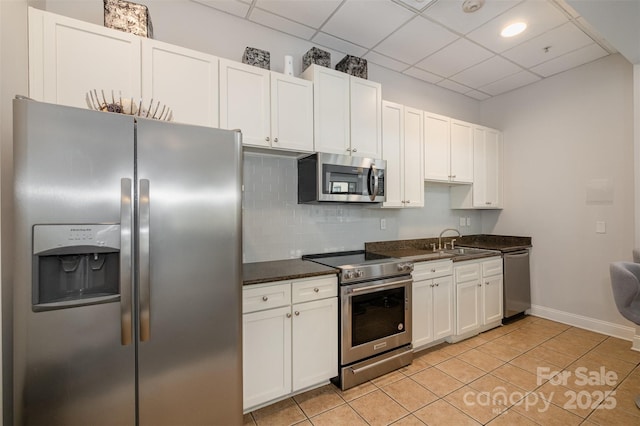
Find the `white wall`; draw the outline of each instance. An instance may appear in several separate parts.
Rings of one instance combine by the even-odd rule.
[[[609,275],[609,263],[618,260],[630,260],[634,241],[633,91],[632,67],[621,55],[613,55],[512,92],[484,101],[481,106],[482,122],[503,129],[505,144],[505,209],[500,213],[483,213],[483,231],[501,234],[520,234],[532,236],[532,302],[540,312],[569,320],[589,322],[593,328],[600,321],[627,326],[631,325],[619,315],[612,297]],[[608,180],[612,186],[612,201],[596,203],[586,201],[587,189],[596,180]],[[596,234],[596,221],[605,221],[607,234]],[[617,330],[625,334],[630,330]]]

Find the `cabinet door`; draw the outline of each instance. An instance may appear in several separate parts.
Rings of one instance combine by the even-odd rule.
[[[236,62],[220,59],[220,127],[226,129],[238,129],[242,130],[243,144],[270,148],[270,72],[264,69]]]
[[[404,109],[402,105],[385,101],[382,103],[382,116],[383,122],[382,157],[386,161],[385,180],[386,200],[383,204],[383,207],[403,207],[404,203],[403,193],[404,185],[404,172],[402,164],[402,160],[404,156],[403,150],[404,130],[403,121],[404,117],[403,113]]]
[[[449,181],[450,171],[450,119],[451,118],[426,112],[424,114],[424,179],[436,181]]]
[[[454,321],[453,280],[451,276],[445,276],[433,280],[433,302],[432,306],[433,320],[433,339],[437,340],[454,334]]]
[[[243,406],[245,410],[291,392],[291,308],[289,306],[280,308],[243,315]]]
[[[293,390],[295,391],[327,381],[338,374],[338,315],[337,311],[338,307],[337,296],[326,299],[293,305]]]
[[[432,320],[433,316],[432,308],[433,302],[433,280],[419,280],[413,282],[412,291],[412,326],[413,346],[417,348],[434,341],[433,330],[433,324]]]
[[[376,158],[381,158],[381,84],[358,78],[351,77],[350,82],[350,141],[352,155],[362,157]]]
[[[502,274],[497,276],[492,276],[487,278],[483,278],[483,324],[488,324],[493,322],[500,321],[503,317],[503,278]]]
[[[487,208],[502,208],[502,136],[500,132],[493,129],[482,127],[476,127],[474,130],[474,173],[473,196],[473,203],[474,207]]]
[[[454,182],[469,183],[473,183],[473,137],[472,124],[457,120],[451,120],[451,178],[450,180]]]
[[[91,90],[97,90],[101,98],[103,89],[108,103],[111,101],[111,92],[116,97],[132,97],[138,101],[141,94],[140,38],[131,34],[30,8],[29,13],[29,96],[37,100],[87,109],[86,94]]]
[[[214,56],[149,39],[142,39],[142,96],[144,100],[149,100],[159,101],[171,109],[173,113],[173,121],[182,123],[214,127],[218,127],[219,122],[218,111],[218,58]]]
[[[475,280],[456,285],[456,334],[459,335],[478,329],[480,326],[480,312],[479,312],[481,300],[481,281]]]
[[[404,195],[405,207],[420,207],[424,206],[423,149],[423,115],[422,111],[412,108],[406,107],[404,113],[404,165],[403,169],[404,173]]]
[[[271,127],[272,147],[307,152],[313,152],[313,85],[310,81],[276,73],[271,73]]]
[[[313,81],[314,90],[314,150],[320,152],[343,154],[349,154],[350,145],[349,88],[349,75],[322,66],[312,65],[302,74],[304,78]]]

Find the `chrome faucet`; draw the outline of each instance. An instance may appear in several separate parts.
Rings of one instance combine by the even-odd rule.
[[[438,238],[438,249],[441,250],[442,248],[442,238],[443,234],[448,231],[452,231],[456,232],[458,237],[461,237],[461,235],[459,231],[457,229],[453,228],[445,228],[440,234]],[[452,246],[451,248],[453,249],[453,243],[450,245]],[[446,247],[446,242],[445,244],[445,249]],[[456,240],[451,240],[454,241]]]

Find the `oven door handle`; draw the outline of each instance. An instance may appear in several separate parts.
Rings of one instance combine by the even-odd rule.
[[[412,279],[403,280],[376,285],[366,286],[350,289],[348,291],[349,293],[368,292],[374,290],[381,289],[387,287],[404,285],[410,283],[412,283]]]

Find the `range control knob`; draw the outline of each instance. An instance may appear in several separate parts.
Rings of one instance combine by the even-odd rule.
[[[347,280],[351,279],[355,276],[354,275],[353,271],[349,270],[350,271],[345,271],[343,274],[343,278]]]
[[[362,270],[356,270],[356,272],[355,273],[358,278],[360,278],[364,276],[364,271]]]
[[[404,270],[405,264],[400,263],[398,264],[397,265],[397,269],[400,273],[401,272]]]

